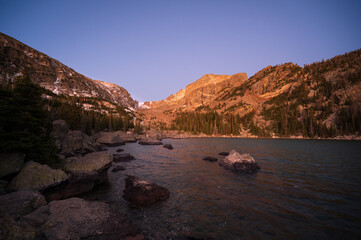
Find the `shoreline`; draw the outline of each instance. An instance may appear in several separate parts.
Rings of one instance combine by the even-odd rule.
[[[211,135],[191,135],[187,137],[166,137],[163,139],[177,139],[196,138],[230,138],[249,139],[274,139],[293,140],[323,140],[342,141],[361,141],[361,136],[341,136],[333,138],[314,138],[294,137],[268,137],[248,136],[231,136],[221,135],[217,136]]]

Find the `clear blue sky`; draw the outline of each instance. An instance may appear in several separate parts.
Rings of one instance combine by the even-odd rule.
[[[322,1],[314,0],[307,1],[277,0],[254,1],[208,0],[164,0],[94,1],[88,0],[36,1],[0,0],[0,31],[62,62],[80,73],[92,78],[115,83],[126,88],[134,98],[141,101],[164,99],[199,78],[204,74],[233,74],[245,71],[249,77],[266,66],[290,62],[303,65],[361,48],[361,0]]]

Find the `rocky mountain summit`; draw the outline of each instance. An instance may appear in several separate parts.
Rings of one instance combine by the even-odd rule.
[[[28,74],[31,81],[51,91],[56,94],[62,94],[71,96],[90,97],[96,97],[122,106],[128,108],[137,108],[138,102],[131,97],[127,90],[115,84],[106,82],[93,80],[77,72],[58,61],[0,32],[0,84],[4,85],[15,82],[16,78]]]

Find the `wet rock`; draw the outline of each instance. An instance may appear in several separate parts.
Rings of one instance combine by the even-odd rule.
[[[172,150],[173,150],[173,146],[170,144],[166,144],[162,147]]]
[[[117,152],[121,152],[125,150],[120,148],[115,151]]]
[[[138,236],[138,239],[142,239],[139,231],[125,215],[120,213],[113,209],[106,203],[94,201],[92,202],[77,198],[71,198],[65,200],[53,201],[29,214],[21,218],[21,222],[27,224],[36,229],[37,235],[37,239],[92,239],[92,240],[99,239],[107,240],[130,239]]]
[[[142,137],[139,141],[139,144],[144,145],[163,145],[163,143],[159,140],[155,138],[146,137]]]
[[[0,180],[0,195],[5,194],[6,193],[6,189],[9,182],[5,180]]]
[[[73,156],[76,155],[84,155],[88,153],[97,151],[98,149],[95,142],[93,138],[85,134],[78,130],[74,131],[70,131],[65,137],[62,143],[61,154],[67,157]]]
[[[132,155],[128,153],[123,153],[125,154],[114,154],[113,157],[113,161],[116,162],[129,162],[133,160],[135,160],[134,156],[132,156]]]
[[[124,141],[120,136],[115,133],[111,132],[100,132],[96,135],[96,139],[97,143],[102,144],[109,146],[117,146],[124,145],[125,142]]]
[[[47,203],[43,195],[35,191],[25,190],[23,191],[19,191],[6,194],[0,196],[0,211],[4,212],[16,220],[22,216],[32,212],[38,208],[47,204]]]
[[[219,164],[227,169],[242,173],[250,174],[255,172],[260,169],[259,165],[255,162],[254,158],[249,154],[242,154],[242,155],[237,152],[233,150],[229,154],[226,158],[219,161]]]
[[[69,131],[69,128],[67,123],[63,120],[56,120],[54,121],[53,122],[53,129],[51,133],[51,135],[55,141],[55,142],[59,149],[61,149],[61,145],[65,137]]]
[[[215,162],[219,160],[218,159],[213,157],[208,156],[204,158],[203,159],[203,160],[211,162]]]
[[[112,172],[115,172],[127,170],[122,166],[115,166],[112,170]]]
[[[134,205],[139,206],[148,206],[157,202],[165,200],[169,198],[170,194],[169,190],[164,187],[157,185],[157,184],[138,179],[137,177],[132,176],[128,176],[125,180],[124,198]]]
[[[20,171],[24,165],[24,161],[25,155],[21,153],[12,153],[10,154],[0,154],[0,179],[10,178]]]
[[[110,167],[112,163],[112,155],[106,152],[95,152],[86,155],[78,159],[76,158],[72,158],[72,161],[68,161],[63,163],[63,170],[71,175],[68,181],[58,186],[51,188],[44,192],[44,194],[47,200],[56,200],[63,199],[81,194],[87,192],[91,190],[96,186],[108,180],[107,171]]]
[[[229,154],[229,152],[220,152],[219,155],[226,156],[230,155]]]
[[[25,165],[20,172],[20,173],[13,178],[8,186],[8,188],[12,191],[25,190],[29,190],[42,191],[48,188],[53,187],[60,184],[68,179],[70,177],[66,173],[59,169],[53,169],[47,165],[42,165],[32,161],[28,161]]]

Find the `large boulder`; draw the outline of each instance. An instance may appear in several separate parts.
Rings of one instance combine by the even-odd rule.
[[[100,132],[96,134],[96,139],[97,143],[109,146],[117,146],[124,145],[124,140],[117,134],[113,132]]]
[[[143,206],[148,206],[157,202],[165,200],[169,198],[170,194],[169,190],[166,188],[153,183],[138,179],[137,177],[132,176],[128,176],[125,180],[124,198],[134,205],[142,207]]]
[[[260,169],[259,165],[255,162],[254,158],[249,154],[240,154],[234,150],[232,150],[228,156],[224,159],[219,160],[219,164],[227,169],[242,173],[253,173]]]
[[[136,142],[137,140],[137,136],[133,134],[131,134],[124,132],[121,131],[117,131],[113,133],[115,135],[122,139],[123,139],[124,142]]]
[[[21,153],[12,153],[10,154],[0,154],[0,179],[3,179],[8,178],[13,176],[21,170],[24,165],[24,161],[25,155]]]
[[[56,187],[48,189],[44,194],[48,200],[57,200],[66,198],[78,195],[92,190],[96,186],[108,180],[107,171],[109,167],[111,167],[113,159],[111,154],[104,152],[95,152],[86,155],[78,159],[74,157],[70,159],[66,159],[65,163],[63,165],[63,170],[71,175],[68,181]]]
[[[139,144],[144,145],[163,145],[163,143],[159,140],[155,138],[146,137],[142,137],[141,139],[140,137]]]
[[[22,216],[32,212],[38,208],[47,204],[47,203],[43,195],[38,192],[29,190],[25,190],[23,191],[18,191],[6,194],[0,196],[0,212],[4,212],[16,220]]]
[[[29,190],[42,191],[48,188],[53,187],[60,184],[65,181],[69,178],[66,173],[59,169],[53,169],[47,165],[42,165],[32,161],[28,161],[25,165],[20,172],[20,173],[13,178],[8,186],[9,190],[12,191],[25,190]]]
[[[55,141],[55,142],[59,149],[61,148],[61,144],[63,141],[66,135],[68,134],[69,130],[68,124],[63,120],[57,120],[53,121],[53,129],[51,133],[51,135]]]
[[[61,150],[61,154],[67,157],[78,155],[84,155],[88,153],[97,151],[97,146],[94,140],[94,138],[87,135],[78,130],[74,131],[70,131],[64,138],[62,144]]]
[[[143,238],[139,231],[125,215],[118,212],[111,208],[108,204],[101,202],[92,202],[77,198],[71,198],[65,200],[53,201],[48,204],[21,218],[21,222],[31,226],[36,230],[37,239],[51,239],[74,240],[89,239],[93,240],[98,239],[105,240],[134,239],[143,239]]]

